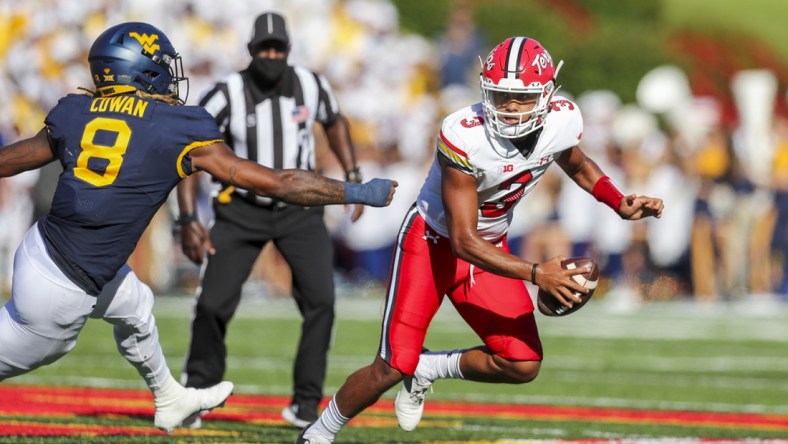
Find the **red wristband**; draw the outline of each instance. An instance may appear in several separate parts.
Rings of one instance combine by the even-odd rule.
[[[624,197],[624,195],[616,186],[608,176],[603,176],[597,181],[592,190],[592,194],[597,201],[604,203],[615,211],[618,212],[622,201]]]

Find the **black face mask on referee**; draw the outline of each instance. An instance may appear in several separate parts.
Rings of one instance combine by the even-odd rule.
[[[274,88],[282,77],[288,65],[287,58],[266,58],[254,57],[251,62],[248,68],[252,78],[259,87],[265,90]]]

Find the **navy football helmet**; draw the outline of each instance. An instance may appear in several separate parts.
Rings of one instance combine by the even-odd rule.
[[[186,81],[186,92],[188,96],[188,79],[184,77],[181,58],[165,34],[152,25],[138,22],[130,22],[113,26],[102,33],[94,42],[89,52],[88,59],[93,80],[99,95],[105,96],[138,90],[148,93],[170,96],[183,102],[180,98],[179,82]]]

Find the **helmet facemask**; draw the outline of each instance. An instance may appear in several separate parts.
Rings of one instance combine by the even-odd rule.
[[[136,81],[146,86],[145,92],[155,95],[162,95],[170,97],[174,99],[181,104],[185,103],[188,98],[189,86],[189,80],[184,74],[181,56],[176,53],[172,55],[168,54],[162,54],[162,57],[152,56],[151,59],[158,65],[166,69],[166,76],[163,71],[146,71],[137,77]],[[181,92],[185,93],[183,98],[181,98]],[[181,82],[183,82],[185,87],[181,87]]]
[[[544,85],[535,83],[525,88],[519,79],[502,79],[498,85],[494,85],[482,76],[481,81],[481,86],[484,110],[489,128],[495,133],[504,138],[520,138],[535,131],[543,126],[549,109],[550,100],[557,89],[552,80]],[[521,105],[532,103],[533,107],[530,111],[520,112],[512,112],[498,108],[512,101]]]

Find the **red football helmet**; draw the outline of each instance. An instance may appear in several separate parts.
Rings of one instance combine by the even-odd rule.
[[[547,50],[536,40],[525,37],[511,37],[498,45],[490,52],[483,64],[480,79],[485,116],[485,122],[490,130],[504,138],[520,138],[542,127],[549,109],[550,100],[558,87],[555,80],[563,61],[556,66]],[[505,104],[513,100],[519,103],[534,103],[533,109],[527,112],[511,112],[503,110]]]

